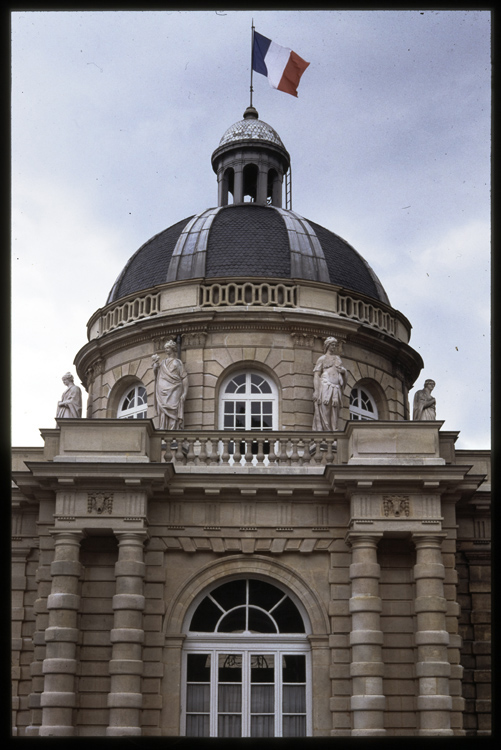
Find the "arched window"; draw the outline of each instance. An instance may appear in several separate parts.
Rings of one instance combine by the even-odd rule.
[[[145,387],[140,382],[127,390],[120,400],[116,416],[120,419],[147,419],[147,395]]]
[[[349,408],[350,414],[350,420],[359,420],[363,421],[378,420],[378,411],[376,403],[373,397],[369,391],[365,386],[355,386],[352,390],[350,396],[350,404]]]
[[[274,383],[261,373],[252,371],[230,376],[222,385],[220,400],[220,426],[225,430],[276,430],[278,426],[278,394]]]
[[[217,586],[203,598],[190,617],[185,645],[183,726],[185,735],[193,737],[303,737],[311,734],[309,645],[303,619],[298,606],[284,590],[261,579],[235,579]]]

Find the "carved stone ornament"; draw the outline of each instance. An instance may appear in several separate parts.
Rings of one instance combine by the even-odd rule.
[[[186,348],[204,348],[205,344],[205,341],[207,337],[207,333],[203,331],[196,331],[192,332],[184,333],[182,337],[183,347]]]
[[[106,513],[111,514],[113,505],[113,493],[88,493],[88,513],[95,513],[99,515],[102,515]]]
[[[383,512],[386,517],[393,517],[397,518],[402,517],[408,517],[410,514],[410,501],[409,496],[392,495],[392,496],[383,496]]]

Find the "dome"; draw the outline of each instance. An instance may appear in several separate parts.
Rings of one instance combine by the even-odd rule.
[[[300,279],[330,284],[362,294],[389,305],[389,300],[378,278],[369,265],[352,246],[336,234],[288,209],[251,203],[215,207],[180,221],[151,238],[130,258],[113,287],[107,301],[107,305],[130,294],[137,293],[164,283],[199,278],[207,279],[240,277],[259,278]]]

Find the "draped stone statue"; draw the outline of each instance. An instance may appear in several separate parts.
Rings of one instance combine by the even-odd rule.
[[[436,401],[434,397],[432,397],[431,393],[435,386],[435,380],[427,379],[424,384],[424,388],[415,393],[413,404],[413,420],[426,421],[432,421],[436,420]]]
[[[159,419],[159,429],[168,430],[179,429],[183,427],[184,411],[184,404],[188,389],[188,377],[181,360],[177,358],[177,346],[175,341],[169,340],[164,347],[166,357],[161,363],[157,354],[152,356],[155,379],[154,403],[157,415]]]
[[[66,387],[66,389],[62,395],[61,399],[58,403],[57,409],[56,418],[81,418],[82,412],[82,402],[81,389],[74,384],[74,379],[71,373],[69,372],[62,376],[63,383]]]
[[[313,394],[314,408],[314,416],[312,430],[319,431],[334,431],[338,429],[340,412],[342,404],[343,390],[346,384],[346,371],[339,356],[335,354],[337,346],[337,339],[330,337],[324,341],[324,354],[319,357],[314,368],[314,390]]]

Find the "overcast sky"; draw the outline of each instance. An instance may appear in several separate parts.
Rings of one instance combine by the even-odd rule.
[[[436,382],[437,415],[446,430],[460,431],[457,448],[488,448],[490,444],[490,13],[486,11],[243,11],[33,11],[12,13],[12,429],[14,446],[42,445],[39,428],[55,427],[55,408],[64,388],[60,377],[73,367],[75,354],[86,342],[86,324],[92,313],[104,305],[112,285],[129,257],[151,236],[182,219],[217,204],[217,188],[210,158],[226,128],[240,119],[249,102],[251,21],[260,33],[311,62],[300,83],[298,99],[272,89],[265,78],[255,73],[253,103],[262,119],[277,130],[292,158],[293,210],[342,236],[366,258],[382,281],[392,304],[412,322],[411,343],[426,363],[415,387],[432,377]]]

